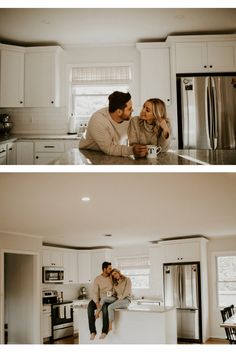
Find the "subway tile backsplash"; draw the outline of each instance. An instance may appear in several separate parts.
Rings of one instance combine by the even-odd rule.
[[[13,134],[54,134],[58,135],[62,134],[66,134],[68,129],[68,122],[67,111],[65,107],[58,108],[18,108],[4,109],[0,109],[0,113],[10,113],[11,120],[14,124],[12,131]]]

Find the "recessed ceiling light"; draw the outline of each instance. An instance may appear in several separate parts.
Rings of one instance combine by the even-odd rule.
[[[90,197],[83,197],[82,196],[81,201],[86,202],[90,201]]]

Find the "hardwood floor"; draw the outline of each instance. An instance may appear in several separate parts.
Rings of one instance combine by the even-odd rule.
[[[65,338],[59,339],[49,344],[79,344],[79,338],[77,337],[70,336]],[[225,339],[213,338],[209,338],[206,343],[203,344],[210,345],[215,345],[217,344],[222,345],[229,344],[227,340]],[[184,343],[187,344],[189,343]]]

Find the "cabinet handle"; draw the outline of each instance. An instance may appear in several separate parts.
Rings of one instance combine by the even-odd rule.
[[[9,148],[9,151],[12,151],[12,148]]]
[[[169,100],[171,99],[167,99],[167,102],[171,101]]]
[[[3,153],[7,151],[3,149],[3,150],[0,151],[0,153]]]
[[[208,67],[212,68],[214,66],[211,65]]]
[[[44,146],[44,148],[55,148],[55,146],[50,145],[52,146],[48,145],[45,145],[47,146]]]
[[[204,68],[207,68],[207,65],[204,65]]]
[[[40,156],[36,156],[36,159],[40,158],[38,157]]]
[[[20,104],[23,104],[23,101],[20,101]]]
[[[55,103],[53,102],[55,101],[51,101],[51,104]]]

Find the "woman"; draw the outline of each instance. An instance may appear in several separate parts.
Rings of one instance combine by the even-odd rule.
[[[131,279],[125,276],[118,270],[114,268],[111,272],[111,276],[113,284],[114,293],[117,300],[112,303],[108,306],[109,327],[109,331],[113,330],[112,329],[112,324],[114,320],[114,315],[115,309],[123,309],[128,307],[131,301]]]
[[[167,117],[166,108],[165,103],[161,99],[155,98],[151,98],[145,102],[141,111],[140,116],[133,117],[130,121],[128,132],[128,136],[130,146],[136,144],[161,146],[163,152],[169,149],[170,131],[170,123]]]

